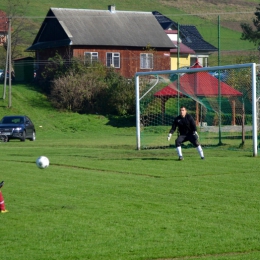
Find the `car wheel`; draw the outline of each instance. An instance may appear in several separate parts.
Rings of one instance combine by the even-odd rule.
[[[36,135],[34,131],[32,137],[33,138],[29,138],[30,141],[35,141],[36,139]]]
[[[22,137],[21,136],[20,141],[23,141],[24,143],[26,136],[25,130],[24,132],[23,130]]]

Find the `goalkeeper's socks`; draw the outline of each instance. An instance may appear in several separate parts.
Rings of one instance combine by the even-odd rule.
[[[201,158],[204,158],[204,154],[201,146],[200,144],[197,148],[197,150],[199,153]]]
[[[179,157],[183,157],[182,152],[181,146],[177,147],[176,149]]]

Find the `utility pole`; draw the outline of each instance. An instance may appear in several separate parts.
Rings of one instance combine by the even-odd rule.
[[[8,106],[9,108],[13,105],[11,103],[12,99],[11,101],[12,89],[12,68],[11,51],[11,19],[13,18],[9,17],[8,20],[8,37],[9,53],[9,93]]]
[[[3,95],[3,99],[7,98],[6,97],[6,88],[7,76],[8,66],[9,50],[9,39],[8,41],[9,36],[7,33],[7,41],[6,56],[6,62],[5,67],[4,78],[4,82]],[[9,18],[7,23],[8,23],[9,26]]]
[[[4,82],[3,95],[3,99],[5,99],[6,95],[6,84],[7,80],[6,79],[7,77],[8,63],[9,47],[9,41],[7,42],[6,57],[6,61],[4,75]]]
[[[8,69],[9,71],[9,96],[8,107],[11,107],[11,90],[12,84],[11,80],[12,80],[11,72],[12,68],[11,59],[11,17],[8,17],[8,30],[7,45],[6,62],[5,68],[4,83],[3,94],[3,98],[4,100],[6,96],[6,92],[7,74]],[[7,68],[9,67],[9,69]],[[9,63],[9,66],[8,65]]]

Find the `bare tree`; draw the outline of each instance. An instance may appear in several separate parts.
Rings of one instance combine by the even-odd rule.
[[[31,42],[32,36],[32,28],[35,28],[36,26],[30,18],[29,20],[26,16],[27,11],[30,3],[29,0],[4,0],[6,8],[5,12],[6,12],[7,17],[12,19],[12,41],[11,54],[12,60],[17,58],[20,57],[24,56],[23,52],[26,47]],[[5,50],[7,50],[7,44],[4,45]]]

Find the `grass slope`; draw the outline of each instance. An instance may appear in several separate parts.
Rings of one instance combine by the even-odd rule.
[[[51,132],[54,136],[54,138],[60,138],[60,136],[66,136],[68,132],[70,133],[69,138],[73,138],[74,134],[82,134],[87,136],[91,134],[94,130],[99,129],[99,133],[102,134],[105,128],[108,135],[112,131],[115,120],[107,118],[101,115],[80,115],[76,113],[58,112],[53,109],[46,96],[42,94],[35,88],[29,85],[21,85],[13,85],[12,90],[12,98],[11,100],[12,104],[11,108],[8,108],[8,89],[7,92],[7,96],[5,100],[0,100],[0,115],[1,117],[7,114],[27,114],[32,120],[35,123],[37,135],[43,136],[47,135]],[[120,131],[125,132],[120,127]],[[116,123],[118,127],[121,124]]]
[[[172,259],[241,260],[260,259],[260,236],[259,197],[260,193],[259,168],[259,158],[254,158],[247,152],[239,152],[205,149],[206,160],[201,161],[195,149],[184,149],[185,161],[178,162],[174,149],[135,151],[135,127],[119,127],[105,117],[97,115],[82,115],[58,112],[52,109],[44,96],[31,87],[16,84],[13,88],[12,109],[6,107],[6,101],[0,101],[0,115],[17,113],[29,115],[38,127],[36,142],[21,142],[13,140],[8,143],[0,143],[2,152],[0,179],[7,182],[2,190],[9,213],[0,215],[1,229],[1,260],[55,260],[94,259],[104,260],[111,259],[126,260],[149,259],[168,260]],[[50,167],[44,170],[37,169],[34,162],[39,155],[46,155],[50,160]]]
[[[254,12],[258,2],[254,0],[246,1],[233,1],[230,5],[224,0],[223,1],[215,0],[185,1],[149,0],[137,1],[115,0],[112,4],[116,5],[117,10],[138,11],[152,11],[157,10],[171,19],[182,24],[188,24],[195,25],[203,36],[205,40],[218,47],[218,16],[220,16],[221,26],[221,31],[220,35],[221,39],[221,51],[226,50],[233,51],[242,50],[247,51],[256,49],[251,42],[239,40],[241,36],[240,23],[243,22],[251,22],[254,16]],[[69,8],[76,8],[97,9],[106,10],[109,3],[104,0],[97,1],[91,0],[79,0],[75,2],[64,0],[63,1],[57,0],[50,1],[46,0],[34,1],[29,4],[26,15],[29,20],[38,25],[39,26],[31,26],[31,42],[32,42],[40,26],[50,7]],[[0,2],[0,9],[7,10],[7,0]]]

